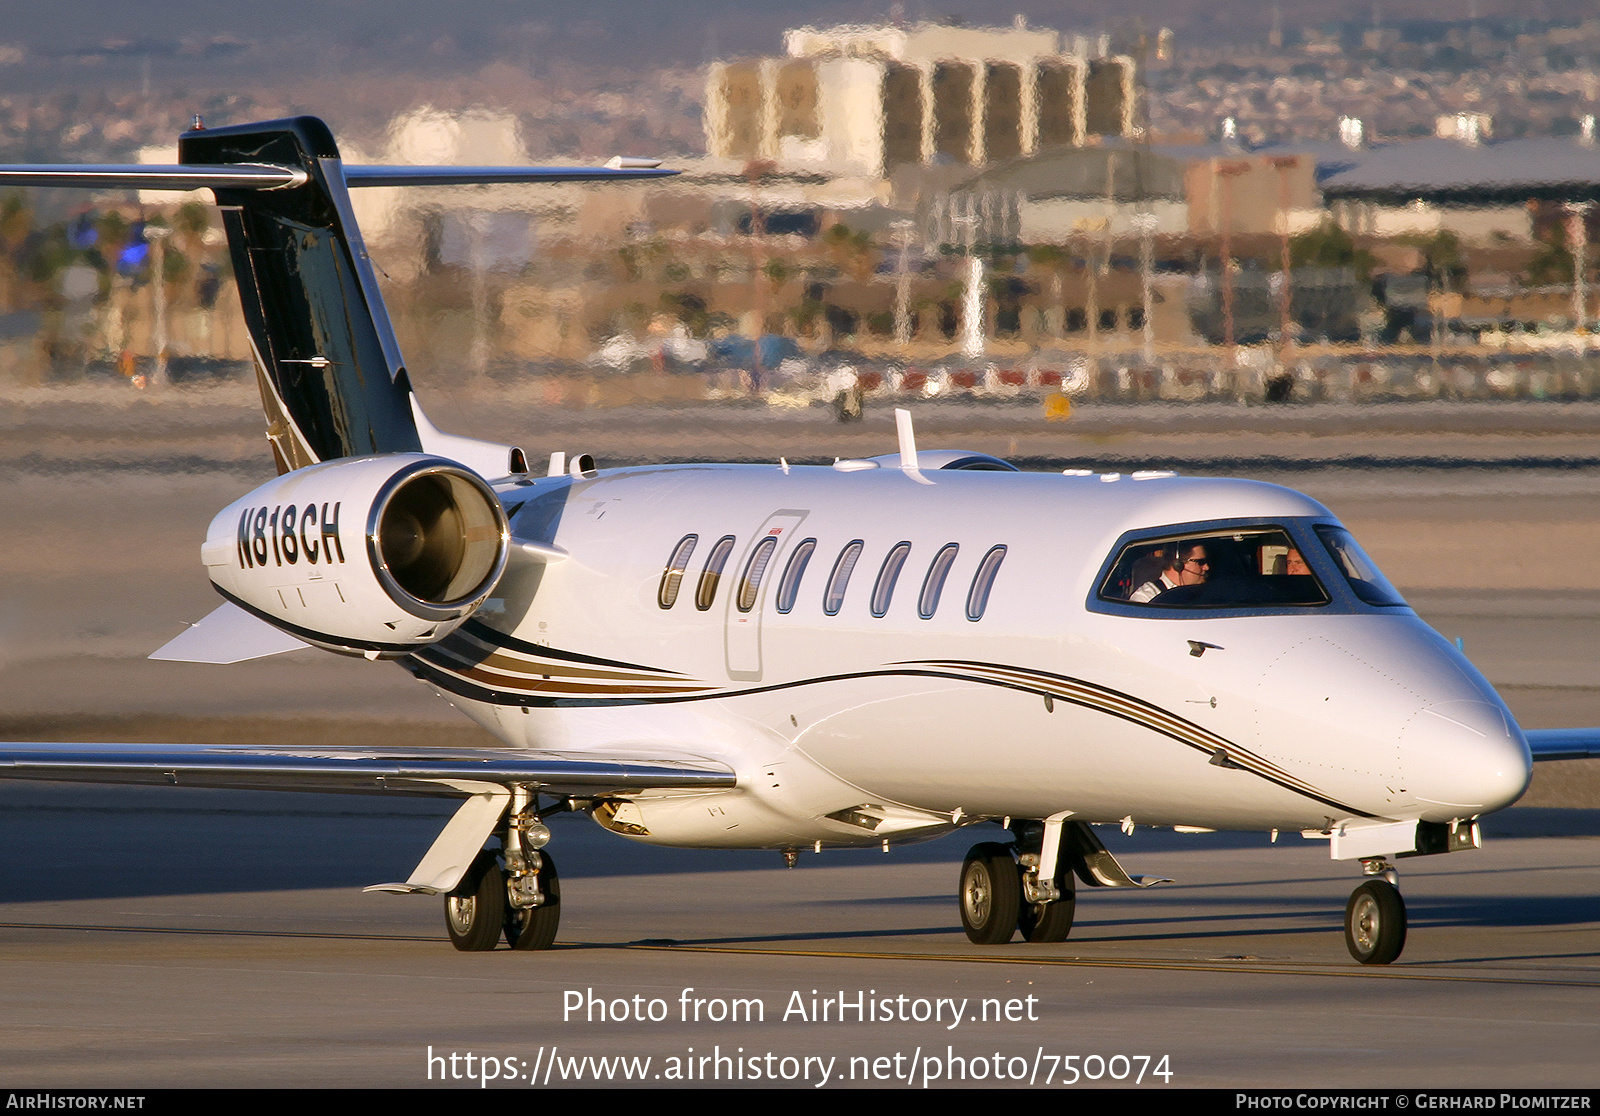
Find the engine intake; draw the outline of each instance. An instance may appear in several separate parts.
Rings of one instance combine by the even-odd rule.
[[[447,619],[497,580],[506,558],[505,521],[497,500],[482,480],[455,467],[420,463],[395,475],[380,491],[371,509],[367,532],[373,565],[386,591],[398,605],[425,619]]]
[[[492,592],[506,566],[510,530],[496,494],[481,477],[455,462],[429,455],[407,453],[342,459],[285,473],[225,509],[213,520],[202,555],[213,583],[225,597],[301,639],[332,650],[385,655],[404,654],[442,638],[472,615]]]

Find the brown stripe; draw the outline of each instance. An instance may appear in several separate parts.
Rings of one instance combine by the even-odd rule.
[[[666,695],[699,692],[709,687],[678,686],[636,687],[622,691],[614,686],[587,684],[558,679],[548,680],[533,680],[501,674],[478,667],[461,668],[439,662],[429,656],[419,655],[424,661],[441,670],[501,690],[518,690],[526,692],[627,697],[635,695]]]

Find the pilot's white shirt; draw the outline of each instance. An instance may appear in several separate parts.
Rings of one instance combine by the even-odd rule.
[[[1168,589],[1176,587],[1178,583],[1172,579],[1170,571],[1163,571],[1159,579],[1144,583],[1131,593],[1128,600],[1134,603],[1145,603]]]

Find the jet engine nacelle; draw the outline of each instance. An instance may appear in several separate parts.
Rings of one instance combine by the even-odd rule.
[[[210,525],[201,556],[216,587],[236,604],[307,642],[334,651],[387,655],[403,654],[443,638],[473,614],[495,588],[507,561],[510,529],[497,497],[482,478],[459,464],[427,454],[403,453],[341,459],[292,471],[260,487],[218,513]]]

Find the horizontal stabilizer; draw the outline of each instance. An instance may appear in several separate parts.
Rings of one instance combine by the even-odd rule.
[[[186,191],[203,188],[255,190],[276,190],[304,186],[310,177],[303,168],[272,164],[176,165],[141,164],[36,164],[0,166],[0,185],[92,189],[133,189]],[[437,186],[640,180],[672,176],[679,172],[655,167],[577,167],[344,166],[343,177],[347,187]]]
[[[666,177],[679,173],[654,166],[580,167],[550,166],[528,167],[402,166],[360,165],[344,167],[345,180],[350,187],[482,185],[553,182],[620,181]]]
[[[1529,730],[1523,730],[1534,761],[1546,761],[1591,758],[1600,758],[1600,727]]]
[[[564,753],[493,748],[479,749],[406,748],[380,751],[185,744],[0,742],[0,778],[100,783],[192,786],[235,789],[401,794],[444,797],[478,794],[493,786],[522,785],[545,793],[585,797],[657,789],[711,789],[735,787],[737,778],[729,767],[699,758],[678,761],[651,755]]]
[[[149,659],[199,663],[230,664],[306,648],[310,645],[229,603],[225,603],[150,655]]]
[[[303,168],[273,165],[181,165],[125,164],[121,165],[39,164],[0,166],[0,184],[8,186],[59,187],[104,189],[192,190],[202,188],[272,190],[305,185],[309,176]]]

